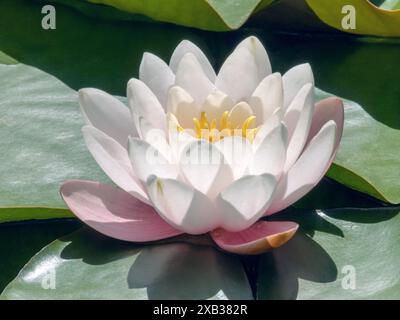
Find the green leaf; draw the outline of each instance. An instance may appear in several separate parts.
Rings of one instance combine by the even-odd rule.
[[[10,282],[17,276],[18,272],[29,260],[36,253],[45,246],[56,239],[77,229],[80,224],[76,220],[64,219],[62,220],[53,220],[31,223],[12,223],[0,225],[0,255],[1,259],[0,270],[0,292],[2,292],[6,285]]]
[[[325,209],[351,207],[363,208],[384,206],[385,204],[379,200],[365,194],[349,188],[329,178],[325,177],[317,186],[301,199],[294,204],[294,207],[305,209],[316,209],[314,208]]]
[[[209,246],[201,246],[185,243],[174,243],[158,245],[136,245],[103,237],[96,233],[83,230],[61,239],[55,241],[39,252],[21,271],[15,280],[10,283],[0,297],[2,299],[252,299],[252,293],[242,265],[237,257],[224,254]],[[41,284],[51,285],[49,278],[50,274],[55,274],[55,280],[56,290],[44,289]]]
[[[69,88],[57,79],[35,68],[19,64],[14,65],[0,65],[0,106],[1,122],[0,131],[1,141],[0,164],[0,176],[2,182],[0,186],[0,221],[21,220],[31,218],[42,218],[70,216],[70,212],[66,210],[54,210],[45,208],[64,208],[65,206],[58,193],[59,187],[63,180],[79,177],[107,181],[104,174],[94,163],[84,144],[80,130],[83,122],[78,110],[77,95],[75,91]],[[33,211],[23,207],[34,207]]]
[[[136,14],[143,14],[153,19],[165,22],[169,22],[186,26],[194,27],[206,30],[219,31],[225,31],[239,28],[244,24],[252,13],[259,7],[263,8],[274,2],[275,0],[201,0],[171,0],[167,1],[159,0],[149,0],[145,1],[137,0],[88,0],[93,3],[110,5],[121,10]]]
[[[117,9],[112,7],[99,4],[94,4],[89,2],[85,0],[49,0],[51,1],[43,0],[36,0],[37,2],[41,2],[44,4],[48,4],[55,5],[56,9],[59,9],[56,5],[60,4],[64,6],[68,6],[80,12],[93,18],[108,20],[136,21],[140,21],[153,22],[153,20],[142,15],[134,14],[123,11]]]
[[[400,278],[398,240],[400,239],[400,207],[396,208],[358,209],[343,209],[308,211],[287,213],[286,218],[299,222],[301,227],[296,236],[284,246],[262,256],[259,268],[258,291],[258,299],[398,299],[400,292]],[[280,214],[279,219],[285,218]]]
[[[36,207],[27,205],[24,207],[13,206],[15,204],[8,204],[12,206],[9,207],[6,206],[0,207],[0,223],[7,222],[23,221],[28,220],[35,219],[39,220],[59,218],[74,217],[71,211],[65,208],[40,207]],[[48,190],[50,194],[55,193]],[[23,195],[21,195],[21,199],[23,200]],[[43,186],[40,188],[44,190]],[[26,199],[27,202],[31,200]],[[56,198],[55,201],[59,201]],[[60,205],[64,205],[62,202]],[[35,202],[34,199],[31,201]],[[9,203],[8,201],[4,203]]]
[[[0,64],[13,64],[17,63],[17,61],[3,52],[1,50],[0,53]]]
[[[350,0],[338,0],[332,1],[310,0],[306,0],[308,4],[318,17],[324,22],[330,26],[342,31],[356,34],[377,36],[398,37],[400,36],[400,10],[389,11],[374,5],[370,1]],[[342,9],[346,6],[351,6],[354,8],[356,25],[354,29],[343,28],[342,21],[345,16],[349,14],[349,12],[342,13]]]
[[[91,16],[104,19],[130,20],[139,21],[155,21],[165,22],[212,31],[227,31],[240,28],[249,18],[252,14],[268,7],[279,0],[193,0],[189,1],[183,0],[172,0],[168,1],[158,0],[150,0],[146,1],[134,0],[50,0],[50,1],[38,0],[42,2],[57,4],[64,4],[72,7]]]
[[[390,10],[400,10],[400,1],[398,0],[386,0],[379,6],[381,9]]]
[[[114,94],[126,95],[126,83],[132,76],[137,76],[142,55],[146,51],[154,53],[168,61],[173,50],[182,39],[190,39],[202,47],[206,47],[199,31],[171,25],[166,28],[165,25],[150,23],[137,23],[121,22],[117,23],[111,20],[97,20],[82,14],[71,8],[61,5],[56,5],[56,30],[43,30],[40,24],[43,17],[41,10],[43,4],[27,0],[2,0],[0,4],[0,50],[14,59],[28,65],[32,65],[53,75],[75,90],[85,87],[93,87],[100,88]]]
[[[345,99],[345,126],[343,135],[337,156],[333,165],[328,173],[329,177],[356,190],[366,193],[379,199],[392,203],[400,203],[400,185],[397,173],[400,167],[400,130],[396,130],[379,123],[366,113],[361,106],[354,102]],[[321,99],[331,95],[317,90],[317,96]]]

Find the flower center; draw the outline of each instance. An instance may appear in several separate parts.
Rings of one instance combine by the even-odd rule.
[[[253,142],[258,129],[257,127],[252,127],[255,123],[256,118],[254,115],[247,117],[240,125],[233,126],[228,111],[226,111],[221,115],[220,119],[216,119],[216,118],[209,120],[206,112],[201,112],[200,116],[199,118],[193,117],[194,131],[194,135],[199,139],[205,139],[211,142],[215,142],[230,136],[241,136],[247,139],[251,142]],[[177,127],[178,131],[181,132],[185,130],[180,126]]]

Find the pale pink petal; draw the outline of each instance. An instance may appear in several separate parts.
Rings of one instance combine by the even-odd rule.
[[[186,181],[193,187],[212,199],[214,199],[220,191],[229,185],[233,180],[233,174],[229,165],[222,154],[217,147],[205,140],[197,140],[187,145],[187,146],[183,151],[179,162],[180,166],[180,170]]]
[[[219,247],[228,252],[239,254],[252,255],[261,254],[272,249],[279,247],[284,244],[292,238],[298,229],[298,225],[296,223],[288,221],[261,221],[257,222],[247,229],[240,232],[230,232],[222,229],[218,229],[212,232],[211,235],[213,239]]]
[[[264,139],[260,144],[251,161],[250,161],[248,169],[250,174],[255,175],[260,175],[266,173],[273,175],[278,181],[282,173],[284,167],[287,150],[287,131],[285,125],[281,124],[271,131]]]
[[[161,59],[155,55],[147,52],[143,56],[139,70],[139,79],[145,83],[151,90],[156,96],[161,104],[165,108],[166,106],[167,98],[167,94],[170,87],[174,84],[175,78],[174,74],[166,63]]]
[[[252,143],[254,152],[259,148],[260,144],[264,141],[265,137],[269,134],[276,128],[282,124],[281,119],[279,114],[275,113],[273,115],[266,120],[264,124],[260,126],[254,139],[253,144]]]
[[[186,53],[183,57],[180,62],[176,73],[175,80],[175,85],[180,87],[187,91],[197,104],[198,105],[203,104],[208,95],[216,89],[214,85],[205,74],[202,68],[195,55],[191,53]]]
[[[180,62],[184,55],[188,53],[195,55],[202,68],[204,72],[211,82],[215,82],[216,75],[214,70],[208,59],[201,49],[191,42],[187,40],[182,40],[179,44],[174,51],[171,57],[169,65],[172,71],[176,73]]]
[[[182,128],[193,128],[194,126],[193,118],[199,118],[201,112],[198,105],[191,96],[191,95],[182,88],[178,86],[174,86],[169,90],[168,95],[167,110],[169,114],[173,114],[176,118]]]
[[[100,167],[114,183],[127,192],[128,192],[142,201],[147,202],[148,198],[132,168],[129,158],[127,149],[124,148],[113,139],[105,134],[105,133],[91,126],[84,126],[82,129],[84,139],[88,149]]]
[[[268,55],[264,47],[256,37],[250,36],[242,41],[228,57],[223,64],[217,76],[215,84],[217,88],[229,95],[232,100],[236,103],[243,100],[247,100],[254,91],[263,78],[271,74],[271,66]]]
[[[129,138],[129,144],[128,151],[130,160],[134,171],[138,178],[144,183],[146,183],[148,177],[154,174],[162,178],[176,178],[179,174],[178,167],[174,164],[169,162],[158,150],[148,143],[146,141],[135,138]]]
[[[171,179],[162,179],[152,175],[147,182],[147,191],[154,207],[163,219],[177,229],[190,234],[199,234],[206,233],[218,227],[220,218],[212,202],[207,196],[186,184],[177,180]]]
[[[250,104],[252,108],[257,119],[257,123],[260,124],[264,123],[277,109],[281,109],[283,106],[283,87],[282,78],[279,73],[274,73],[264,78],[254,91],[250,99]]]
[[[244,121],[248,118],[253,115],[253,111],[248,103],[244,102],[240,102],[234,106],[229,113],[229,119],[233,128],[241,128],[243,124]]]
[[[79,101],[82,113],[86,123],[102,131],[119,143],[125,148],[127,148],[128,135],[136,136],[137,134],[134,123],[130,115],[129,109],[120,101],[116,98],[103,91],[92,88],[87,88],[79,90]]]
[[[98,182],[77,180],[66,181],[61,187],[60,193],[69,208],[78,218],[91,227],[101,233],[117,239],[135,242],[143,242],[163,239],[175,236],[183,233],[175,229],[160,218],[153,208],[136,199],[124,191]]]
[[[340,142],[343,131],[344,123],[344,110],[343,101],[336,97],[330,97],[320,101],[316,103],[311,126],[308,137],[308,144],[312,139],[320,130],[324,124],[331,120],[335,122],[337,127],[336,140],[336,150]]]
[[[249,162],[253,156],[253,151],[252,146],[248,139],[241,136],[229,136],[215,142],[213,144],[223,155],[226,161],[230,166],[235,180],[241,178],[244,174]]]
[[[263,45],[257,37],[253,36],[249,36],[240,43],[236,48],[244,48],[248,49],[251,53],[256,64],[258,72],[258,77],[259,81],[260,81],[270,74],[272,73],[272,69],[268,55]]]
[[[310,83],[314,84],[314,78],[312,70],[310,65],[308,63],[304,64],[298,65],[289,70],[284,74],[282,78],[283,82],[284,94],[284,110],[288,107],[298,92],[305,84]]]
[[[229,96],[228,96],[224,93],[221,91],[217,90],[209,94],[202,107],[202,111],[206,112],[207,116],[209,120],[216,119],[220,119],[220,118],[225,111],[230,111],[233,107],[234,106],[233,102]]]
[[[337,148],[336,138],[337,134],[337,128],[334,121],[330,120],[325,124],[314,138],[310,142],[300,157],[287,173],[280,181],[277,188],[274,199],[270,207],[265,214],[269,215],[284,209],[301,198],[313,188],[320,181],[331,165],[333,158]]]
[[[174,158],[174,159],[178,160],[180,157],[182,152],[188,143],[195,142],[197,138],[194,137],[194,129],[192,133],[186,132],[193,129],[191,129],[179,132],[178,127],[181,127],[179,122],[173,114],[169,113],[167,114],[168,128],[168,142],[170,146],[171,152]]]
[[[289,144],[288,143],[287,155],[284,169],[287,171],[296,161],[303,150],[307,140],[312,121],[314,109],[314,87],[310,82],[302,87],[288,108],[284,116],[284,122],[288,130]]]
[[[164,108],[161,105],[157,98],[152,91],[148,88],[146,84],[141,81],[137,79],[132,78],[128,83],[127,88],[127,92],[128,102],[137,128],[139,128],[138,120],[142,116],[152,127],[166,131],[166,116]]]
[[[228,95],[232,99],[234,103],[247,100],[260,82],[257,65],[253,55],[246,47],[238,47],[226,60],[222,66],[217,76],[215,84],[217,88]]]
[[[235,181],[220,193],[216,201],[219,214],[222,218],[220,226],[226,230],[238,232],[247,228],[260,218],[270,205],[272,202],[277,182],[274,177],[268,174],[258,175],[259,176],[251,175],[243,176],[243,177]]]

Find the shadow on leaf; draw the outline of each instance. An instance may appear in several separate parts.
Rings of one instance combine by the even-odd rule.
[[[111,268],[110,264],[116,264],[120,269],[116,275],[120,284],[126,292],[131,291],[133,296],[136,292],[145,292],[146,299],[207,299],[211,298],[224,299],[252,299],[252,293],[246,275],[238,257],[225,254],[207,245],[195,245],[182,242],[186,239],[176,238],[176,243],[158,243],[137,244],[111,239],[86,228],[82,229],[69,236],[62,238],[66,243],[60,255],[62,259],[70,261],[81,260],[86,269],[92,269],[94,265],[99,274],[92,276],[102,278],[114,272]]]
[[[209,247],[197,246],[181,243],[177,243],[145,248],[142,250],[130,269],[127,280],[129,288],[147,288],[147,292],[149,299],[191,299],[202,300],[217,296],[221,297],[225,295],[228,299],[249,299],[250,297],[244,293],[239,291],[234,282],[227,282],[225,277],[229,277],[237,278],[237,274],[242,272],[240,265],[236,263],[236,257],[229,256],[219,252]],[[223,272],[224,277],[220,277]]]
[[[264,255],[261,259],[259,270],[262,270],[258,286],[258,296],[264,299],[280,299],[289,300],[296,299],[298,293],[299,279],[304,279],[316,282],[325,283],[335,281],[338,273],[337,268],[333,260],[325,250],[313,240],[302,232],[298,232],[294,238],[285,245],[271,252]]]

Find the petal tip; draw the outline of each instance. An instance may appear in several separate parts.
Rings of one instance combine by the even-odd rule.
[[[288,242],[295,234],[299,227],[297,223],[286,221],[259,221],[248,229],[238,233],[230,232],[221,229],[213,230],[210,234],[218,246],[225,251],[236,254],[247,255],[258,255],[279,247]]]

